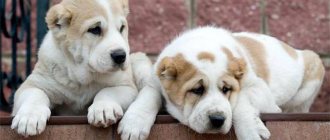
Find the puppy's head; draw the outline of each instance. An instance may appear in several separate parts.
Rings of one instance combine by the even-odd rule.
[[[240,80],[243,76],[245,71],[245,60],[235,57],[229,49],[223,47],[217,42],[212,42],[212,40],[200,41],[194,37],[190,40],[188,36],[182,35],[178,40],[174,41],[163,51],[155,65],[157,75],[162,87],[162,93],[166,101],[166,107],[169,113],[181,122],[199,133],[226,133],[230,130],[232,121],[232,109],[235,105],[238,92],[240,91]]]
[[[128,27],[126,19],[128,12],[128,0],[63,0],[62,2],[52,7],[48,12],[46,17],[46,21],[56,43],[68,61],[74,64],[83,64],[90,67],[90,71],[104,73],[114,71],[120,68],[124,69],[128,63],[126,58],[129,52],[128,37]]]

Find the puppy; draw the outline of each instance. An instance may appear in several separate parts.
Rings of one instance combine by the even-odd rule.
[[[319,90],[322,83],[325,72],[324,67],[318,55],[311,51],[307,50],[296,50],[284,43],[272,37],[264,35],[252,33],[232,33],[222,28],[210,27],[201,27],[184,33],[170,43],[161,53],[154,66],[154,87],[159,89],[165,100],[168,112],[182,123],[199,133],[227,133],[233,124],[238,139],[250,140],[267,139],[270,137],[270,133],[259,117],[259,113],[298,112],[308,112],[311,105]],[[160,104],[160,96],[153,98],[156,103],[143,104],[142,98],[140,103],[145,110],[149,110],[148,114],[157,115],[153,109],[159,108]],[[148,117],[154,122],[154,118],[140,112],[125,115],[121,125],[126,126],[126,118],[133,118],[128,116],[129,115],[139,118],[138,116],[144,116],[144,122],[148,122]],[[135,125],[139,126],[140,122],[133,123],[129,122],[138,129]],[[149,134],[144,131],[138,131],[142,135]],[[148,101],[152,100],[150,95]],[[130,134],[136,136],[135,132]],[[144,127],[149,123],[144,123]],[[155,93],[153,96],[160,95]],[[134,103],[140,101],[137,99]]]
[[[14,116],[11,127],[24,136],[30,136],[39,134],[45,130],[46,122],[52,113],[54,115],[80,115],[87,114],[88,120],[91,125],[106,127],[117,122],[122,117],[124,112],[135,98],[139,89],[143,89],[142,84],[136,85],[136,82],[141,82],[146,76],[144,72],[136,74],[136,70],[147,67],[152,68],[150,61],[145,55],[140,53],[129,56],[128,33],[128,28],[126,17],[128,13],[128,0],[63,0],[62,2],[50,8],[46,17],[46,21],[50,30],[45,37],[38,53],[38,61],[32,73],[20,87],[15,94],[14,105],[12,116]]]

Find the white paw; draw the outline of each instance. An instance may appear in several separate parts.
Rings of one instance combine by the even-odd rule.
[[[121,121],[120,121],[118,129],[118,133],[121,134],[121,139],[124,140],[146,140],[149,135],[150,130],[155,120],[155,116],[149,114],[135,109],[130,108],[125,114]]]
[[[269,139],[271,134],[267,128],[261,120],[262,119],[258,118],[256,120],[256,128],[258,132],[258,135],[263,139]]]
[[[240,140],[258,140],[269,139],[271,134],[270,133],[269,131],[260,119],[261,118],[255,118],[255,120],[251,122],[254,122],[252,123],[247,123],[237,124],[235,130],[237,137]],[[248,122],[247,119],[246,122]]]
[[[18,133],[24,136],[31,136],[36,135],[42,133],[45,129],[47,120],[48,120],[51,114],[51,113],[50,109],[46,106],[30,106],[21,107],[13,118],[11,128],[14,129],[16,129]]]
[[[93,125],[99,127],[107,127],[111,125],[116,123],[123,115],[123,111],[121,106],[117,103],[113,102],[108,101],[110,102],[94,102],[88,109],[88,122]]]

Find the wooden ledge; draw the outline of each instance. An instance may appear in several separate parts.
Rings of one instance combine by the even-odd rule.
[[[271,137],[270,140],[289,140],[293,139],[314,140],[325,139],[330,140],[330,136],[329,132],[330,128],[330,113],[309,113],[307,114],[262,114],[261,118],[271,133]],[[45,130],[42,134],[27,138],[30,140],[42,140],[47,139],[54,140],[61,139],[106,140],[115,140],[120,139],[120,134],[117,133],[117,124],[107,128],[99,128],[89,125],[86,116],[51,116],[47,126]],[[237,140],[233,129],[228,133],[224,135],[222,134],[199,134],[185,126],[180,124],[177,120],[168,115],[157,115],[156,123],[152,128],[148,139],[152,140],[183,139],[206,140]],[[26,138],[20,135],[15,131],[10,128],[12,117],[0,117],[0,132],[1,140],[26,140]]]
[[[330,121],[330,112],[326,112],[328,113],[273,113],[261,114],[261,119],[266,122],[271,121]],[[85,116],[51,116],[48,122],[48,124],[53,125],[65,125],[84,124],[88,124],[87,117]],[[157,116],[155,124],[161,124],[178,123],[178,121],[169,115],[157,115]],[[6,117],[8,116],[4,117],[0,117],[0,125],[10,125],[11,123],[12,117]]]

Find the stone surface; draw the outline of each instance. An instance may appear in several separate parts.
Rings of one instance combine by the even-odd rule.
[[[329,0],[267,0],[266,13],[268,17],[269,29],[270,34],[288,43],[296,48],[305,49],[310,49],[316,51],[320,53],[330,53],[330,29]]]
[[[260,12],[259,7],[260,5],[259,0],[243,0],[245,1],[239,0],[198,0],[197,3],[198,10],[197,11],[197,25],[215,25],[223,27],[228,29],[232,31],[244,31],[259,32],[261,27]]]
[[[141,51],[149,53],[158,53],[163,49],[168,42],[185,29],[186,27],[188,16],[188,12],[184,0],[130,0],[130,13],[128,17],[129,31],[129,40],[131,48],[131,52]]]

